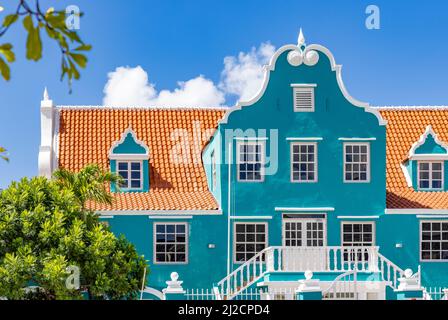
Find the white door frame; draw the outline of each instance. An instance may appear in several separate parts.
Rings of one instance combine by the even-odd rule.
[[[327,226],[327,214],[325,213],[313,213],[311,214],[305,214],[308,215],[324,215],[324,217],[320,218],[312,218],[306,217],[302,218],[298,217],[290,218],[284,217],[284,214],[282,214],[282,246],[286,246],[285,224],[288,222],[300,222],[304,223],[309,222],[323,222],[323,246],[327,246],[327,231],[328,233]],[[302,223],[302,247],[307,247],[306,242],[307,238],[306,237],[306,225]]]

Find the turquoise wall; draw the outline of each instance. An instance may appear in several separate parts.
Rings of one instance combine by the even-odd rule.
[[[137,143],[134,139],[131,133],[128,133],[122,143],[118,145],[113,149],[113,153],[116,154],[145,154],[146,152],[145,148]]]
[[[205,148],[203,152],[202,157],[204,167],[207,179],[207,183],[209,188],[216,200],[219,208],[221,208],[223,199],[222,198],[221,185],[222,187],[221,178],[221,170],[225,170],[226,168],[220,165],[224,161],[222,160],[221,140],[221,136],[217,133],[220,131],[216,131],[209,143]],[[214,152],[216,164],[216,186],[217,187],[213,188],[212,183],[212,169],[211,156],[212,152]]]
[[[438,144],[436,142],[434,138],[431,134],[429,134],[426,139],[424,143],[415,150],[415,154],[446,154],[447,150]]]
[[[213,283],[222,279],[226,273],[226,243],[227,231],[223,223],[223,216],[195,216],[191,219],[151,219],[147,216],[122,216],[116,215],[111,219],[107,219],[111,229],[117,235],[124,234],[129,241],[133,243],[140,254],[143,254],[148,261],[150,272],[148,278],[147,285],[156,289],[161,290],[166,287],[166,281],[170,280],[170,273],[174,271],[179,273],[179,280],[184,281],[184,288],[211,288]],[[188,264],[155,264],[153,258],[153,226],[155,222],[164,222],[168,223],[177,222],[185,222],[189,223],[189,260]],[[209,244],[214,244],[216,248],[212,249],[207,248]]]

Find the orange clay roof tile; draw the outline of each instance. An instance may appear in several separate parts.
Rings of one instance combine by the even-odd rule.
[[[114,109],[106,108],[100,109],[78,108],[73,107],[59,109],[60,121],[58,150],[59,166],[70,170],[78,171],[89,163],[96,163],[105,169],[109,170],[108,152],[114,141],[118,141],[125,129],[131,125],[136,134],[138,139],[146,143],[150,151],[150,191],[138,193],[114,193],[114,202],[112,206],[91,203],[90,208],[97,210],[217,210],[218,206],[213,196],[208,189],[205,172],[201,161],[187,164],[173,162],[170,158],[170,153],[174,146],[178,143],[179,139],[172,139],[172,134],[178,129],[186,129],[190,138],[193,138],[195,130],[200,127],[200,132],[204,136],[208,130],[217,128],[218,122],[223,116],[225,111],[221,109],[203,110],[184,109],[180,110],[160,109]],[[200,147],[192,150],[201,153],[209,139],[199,139]]]
[[[387,122],[386,130],[387,134],[386,159],[386,178],[387,200],[387,208],[393,209],[406,208],[415,208],[448,209],[448,192],[419,192],[408,186],[400,165],[407,159],[409,151],[414,143],[419,140],[420,136],[424,133],[427,126],[431,125],[441,141],[448,142],[448,109],[444,108],[413,108],[401,108],[380,109],[380,113]]]

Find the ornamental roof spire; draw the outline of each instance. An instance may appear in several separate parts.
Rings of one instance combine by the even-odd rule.
[[[50,100],[48,92],[47,87],[45,87],[43,95],[43,100],[46,101]]]
[[[305,38],[302,31],[302,28],[300,28],[300,30],[298,38],[298,47],[301,48],[303,46],[305,46]]]

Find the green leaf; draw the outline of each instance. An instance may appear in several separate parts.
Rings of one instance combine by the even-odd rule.
[[[32,19],[31,15],[26,16],[23,20],[23,25],[26,30],[29,31],[34,28]]]
[[[80,77],[80,74],[74,63],[73,63],[71,59],[69,59],[69,63],[70,67],[68,72],[70,79],[73,76],[77,81]]]
[[[23,21],[24,28],[28,31],[28,35],[26,45],[27,50],[26,55],[27,59],[37,61],[41,59],[42,55],[42,44],[40,34],[40,30],[37,26],[35,29],[31,16],[26,16]]]
[[[3,21],[3,27],[8,27],[14,23],[18,20],[18,15],[16,14],[10,14],[5,17]]]
[[[69,53],[69,54],[73,59],[81,68],[85,68],[87,64],[87,59],[85,55],[81,54],[73,53]]]
[[[10,69],[7,63],[0,57],[0,73],[5,80],[10,80]]]
[[[15,55],[13,51],[12,50],[12,44],[8,43],[7,43],[0,46],[0,53],[4,55],[7,61],[10,62],[10,63],[15,61]]]
[[[93,46],[84,44],[74,49],[74,51],[89,51],[93,48],[91,47]]]

